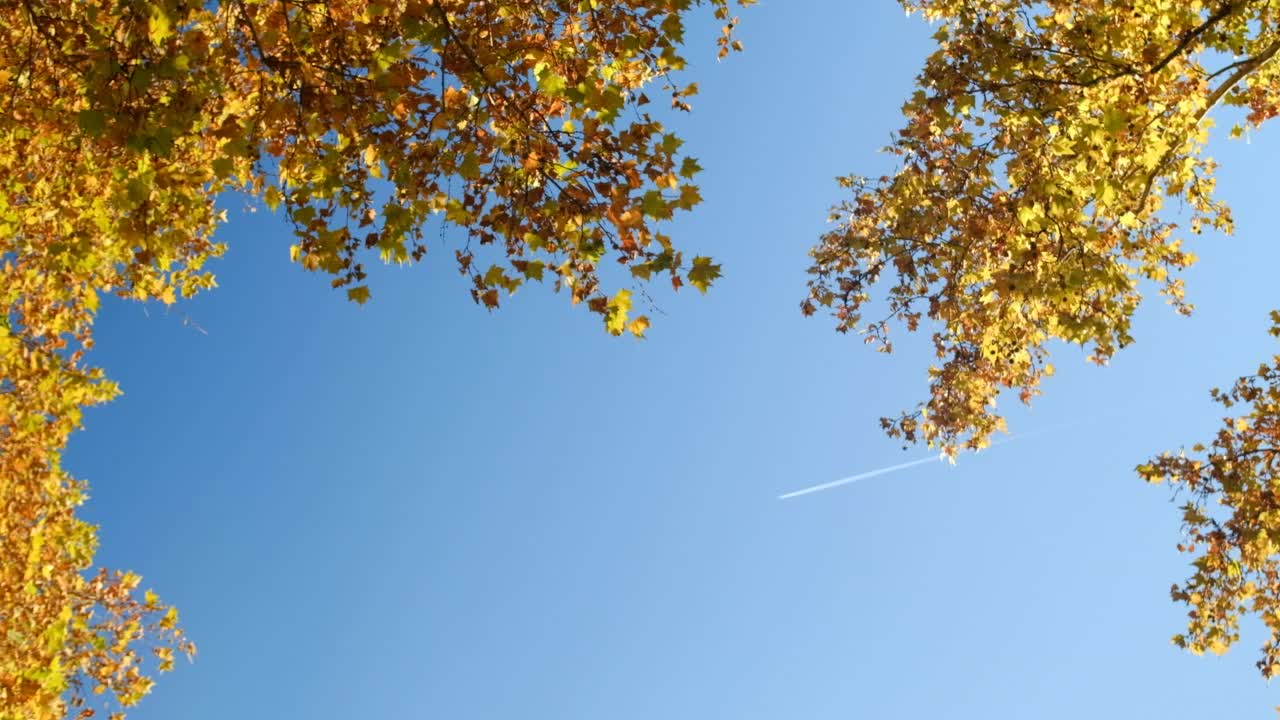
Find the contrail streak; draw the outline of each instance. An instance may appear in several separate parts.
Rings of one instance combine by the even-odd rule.
[[[929,463],[943,460],[942,455],[926,457],[861,473],[855,475],[790,492],[778,496],[778,500],[786,500],[831,489],[859,481]],[[1083,421],[1059,424],[1004,438],[991,443],[988,448],[1014,441],[1058,430],[1078,424]]]
[[[942,458],[938,456],[930,456],[858,474],[841,479],[824,483],[788,493],[778,496],[778,500],[785,500],[830,489],[873,477],[932,462],[939,462]]]

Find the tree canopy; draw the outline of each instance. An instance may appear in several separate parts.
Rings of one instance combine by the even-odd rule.
[[[1260,1],[1081,0],[910,0],[902,4],[938,25],[937,43],[903,109],[906,122],[888,149],[902,161],[891,177],[842,179],[854,196],[832,211],[837,224],[814,249],[806,314],[829,308],[840,331],[865,334],[867,341],[888,352],[890,325],[930,329],[937,362],[930,370],[929,396],[918,408],[881,421],[891,435],[939,447],[947,453],[984,447],[1006,425],[995,404],[1006,389],[1028,403],[1053,371],[1048,343],[1056,339],[1085,346],[1099,365],[1132,341],[1129,327],[1147,282],[1181,313],[1192,311],[1177,272],[1196,260],[1183,246],[1183,234],[1232,229],[1231,211],[1214,193],[1214,163],[1204,152],[1215,107],[1243,108],[1234,136],[1277,115],[1280,98],[1280,7]],[[1190,605],[1189,631],[1173,641],[1194,651],[1224,652],[1238,637],[1236,624],[1247,611],[1259,615],[1271,633],[1258,666],[1267,678],[1280,674],[1280,515],[1275,495],[1279,399],[1276,365],[1266,364],[1217,397],[1225,407],[1248,404],[1245,416],[1228,419],[1204,459],[1164,456],[1138,468],[1147,480],[1170,479],[1191,495],[1183,513],[1188,539],[1178,548],[1195,556],[1193,577],[1173,590],[1173,597]],[[879,295],[878,281],[889,282],[882,315],[865,316]]]
[[[86,357],[101,295],[175,303],[215,284],[204,265],[223,251],[214,232],[226,219],[217,198],[241,192],[284,214],[294,229],[291,257],[361,304],[370,298],[365,262],[417,262],[429,252],[431,223],[452,223],[468,236],[452,256],[477,302],[492,309],[524,283],[543,282],[599,316],[609,334],[643,336],[650,320],[632,311],[632,295],[656,278],[705,292],[721,272],[712,258],[688,254],[660,229],[663,222],[699,204],[698,163],[650,110],[650,94],[683,111],[698,86],[681,80],[685,19],[702,6],[722,21],[719,55],[738,49],[730,0],[226,0],[23,0],[0,5],[0,84],[6,91],[0,138],[0,450],[0,718],[44,718],[129,707],[149,691],[151,673],[194,651],[170,609],[132,573],[94,569],[95,530],[76,515],[87,488],[61,468],[60,455],[84,408],[111,399],[119,391]],[[1084,345],[1100,365],[1129,343],[1132,317],[1149,285],[1183,314],[1192,311],[1176,272],[1194,263],[1182,235],[1232,228],[1230,209],[1214,196],[1214,163],[1204,152],[1215,107],[1243,108],[1235,135],[1280,113],[1280,31],[1275,3],[1259,0],[904,0],[904,6],[937,25],[937,49],[926,61],[890,149],[901,165],[891,176],[841,178],[853,196],[832,210],[834,225],[814,249],[805,313],[830,312],[838,328],[889,352],[891,327],[931,332],[936,357],[925,402],[882,423],[890,435],[955,453],[984,447],[1006,426],[996,401],[1007,390],[1029,403],[1052,370],[1051,341]],[[1280,361],[1278,356],[1215,397],[1226,408],[1243,407],[1207,445],[1139,465],[1139,475],[1187,490],[1183,519],[1196,574],[1172,590],[1189,608],[1189,628],[1174,641],[1196,652],[1222,652],[1237,640],[1240,618],[1255,613],[1271,631],[1258,666],[1267,678],[1280,673],[1280,514],[1275,475],[1280,449]]]
[[[194,651],[176,626],[176,613],[150,592],[136,598],[137,575],[103,571],[91,576],[96,531],[75,515],[86,488],[61,468],[60,454],[84,407],[109,400],[118,390],[85,356],[101,294],[171,303],[215,285],[204,264],[223,251],[213,232],[227,218],[215,201],[228,192],[247,194],[286,214],[296,234],[291,256],[307,270],[323,272],[356,303],[369,299],[363,264],[368,256],[402,264],[423,258],[433,216],[465,229],[469,242],[453,254],[477,302],[492,308],[524,282],[543,281],[603,318],[608,333],[643,335],[649,320],[631,311],[631,287],[657,277],[705,291],[720,272],[709,257],[687,257],[657,225],[698,203],[697,162],[647,109],[651,92],[683,111],[697,87],[677,81],[686,16],[701,5],[724,21],[718,54],[737,49],[729,0],[500,0],[228,0],[27,0],[0,5],[0,81],[6,106],[0,124],[0,397],[0,718],[61,718],[68,702],[87,716],[95,705],[114,710],[134,704],[151,687],[150,670],[172,666],[174,651]],[[621,280],[601,277],[606,260],[622,265]]]

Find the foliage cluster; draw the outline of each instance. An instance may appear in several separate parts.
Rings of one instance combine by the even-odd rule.
[[[833,211],[838,224],[815,248],[806,314],[829,308],[840,330],[864,333],[867,341],[888,352],[890,324],[931,328],[937,363],[930,371],[930,395],[916,410],[881,420],[890,435],[939,447],[945,452],[984,447],[1006,425],[995,404],[1006,389],[1028,403],[1053,370],[1047,344],[1055,339],[1086,346],[1100,365],[1132,340],[1129,329],[1145,283],[1154,283],[1179,312],[1190,313],[1177,272],[1196,260],[1183,246],[1182,233],[1232,229],[1230,209],[1213,195],[1215,163],[1204,153],[1215,107],[1242,107],[1244,119],[1230,134],[1261,125],[1280,111],[1280,4],[1257,0],[909,0],[903,5],[937,24],[937,49],[928,59],[904,111],[906,123],[888,149],[902,160],[896,174],[876,179],[845,178],[854,196]],[[1188,539],[1178,549],[1194,555],[1195,574],[1171,593],[1189,605],[1189,628],[1173,641],[1195,652],[1224,652],[1236,639],[1240,616],[1255,612],[1271,631],[1258,666],[1268,679],[1280,673],[1280,502],[1276,500],[1280,396],[1274,363],[1215,396],[1225,406],[1248,404],[1246,416],[1229,419],[1202,459],[1165,455],[1137,468],[1148,481],[1170,480],[1192,497],[1183,510]],[[862,312],[880,280],[889,280],[887,317],[867,319]]]
[[[151,688],[150,670],[169,668],[175,651],[194,651],[176,626],[176,614],[149,592],[137,599],[132,573],[86,573],[92,566],[97,535],[76,513],[86,487],[61,469],[60,454],[84,407],[110,400],[119,390],[85,359],[101,295],[172,303],[215,284],[204,264],[224,250],[212,237],[225,215],[214,202],[226,192],[246,193],[285,213],[297,234],[291,255],[307,270],[323,272],[355,302],[368,300],[363,257],[406,263],[423,258],[432,216],[465,228],[469,242],[454,253],[477,301],[491,308],[525,282],[546,281],[602,317],[609,333],[643,335],[649,320],[631,313],[631,290],[605,288],[599,269],[608,259],[623,265],[638,286],[654,277],[705,291],[720,270],[708,257],[687,257],[655,226],[698,203],[697,163],[649,112],[647,92],[668,94],[672,107],[685,111],[697,85],[678,83],[685,19],[700,5],[724,21],[719,55],[738,49],[728,0],[225,0],[24,0],[0,4],[0,179],[0,520],[0,719],[63,718],[67,702],[84,715],[131,706]]]

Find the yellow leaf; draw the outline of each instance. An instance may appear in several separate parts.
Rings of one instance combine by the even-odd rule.
[[[164,8],[157,4],[152,4],[148,16],[148,36],[153,44],[159,45],[173,35],[172,23]]]
[[[629,290],[621,289],[608,301],[605,320],[608,332],[613,335],[620,335],[627,326],[628,314],[631,307],[631,294]]]

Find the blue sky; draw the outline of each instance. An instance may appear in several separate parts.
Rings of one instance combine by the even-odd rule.
[[[890,2],[766,0],[742,18],[746,53],[716,64],[710,19],[689,32],[701,96],[677,126],[702,164],[703,206],[670,229],[686,248],[715,255],[726,275],[709,295],[657,293],[663,311],[644,342],[606,337],[596,319],[543,288],[526,288],[493,315],[473,305],[445,247],[435,247],[422,267],[375,271],[372,303],[360,308],[288,262],[289,231],[267,213],[233,214],[217,290],[171,312],[116,302],[103,308],[95,356],[127,394],[90,414],[68,453],[70,468],[93,483],[88,515],[102,526],[102,563],[137,571],[181,612],[201,654],[166,676],[133,718],[416,718],[629,719],[1190,717],[1262,715],[1280,699],[1253,671],[1256,625],[1226,658],[1193,658],[1168,644],[1184,618],[1166,593],[1188,570],[1176,551],[1179,518],[1166,489],[1141,485],[1131,468],[1154,452],[1207,437],[1219,414],[1206,395],[1275,352],[1266,332],[1277,260],[1270,172],[1278,141],[1265,131],[1247,143],[1215,141],[1222,195],[1236,207],[1237,236],[1199,238],[1200,265],[1186,275],[1198,314],[1181,319],[1156,298],[1139,314],[1133,345],[1105,370],[1086,365],[1078,348],[1058,347],[1056,375],[1032,410],[1010,409],[1014,432],[1072,425],[994,448],[955,467],[928,464],[782,503],[778,494],[918,457],[880,435],[875,421],[924,397],[922,343],[904,338],[890,358],[799,314],[809,247],[825,226],[826,208],[840,197],[834,175],[888,171],[884,146],[928,45],[929,28]]]

